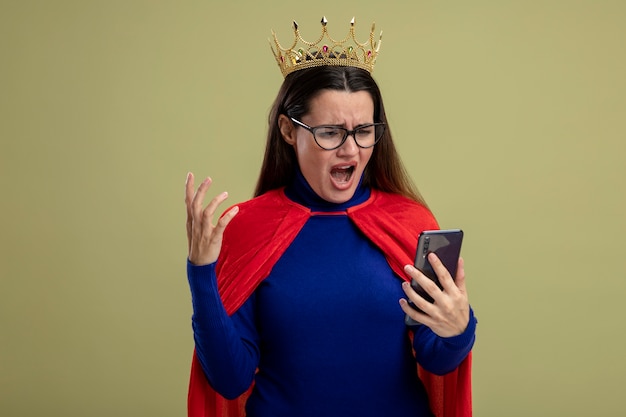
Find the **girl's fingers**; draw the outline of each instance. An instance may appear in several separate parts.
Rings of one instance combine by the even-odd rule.
[[[222,193],[213,198],[209,204],[204,210],[202,214],[203,214],[203,222],[207,221],[209,225],[213,225],[213,217],[219,205],[226,200],[228,196],[228,192],[222,192]]]
[[[455,279],[455,283],[457,287],[462,293],[466,293],[466,284],[464,266],[464,261],[462,257],[460,257],[458,262],[457,271]]]
[[[207,177],[199,186],[194,195],[191,203],[192,209],[192,214],[194,218],[199,218],[202,212],[202,206],[204,198],[211,184],[212,180],[210,177]]]
[[[239,210],[238,206],[233,207],[218,220],[215,226],[213,224],[214,216],[219,207],[228,197],[228,193],[224,192],[214,197],[205,208],[203,208],[204,200],[208,191],[212,184],[212,179],[208,176],[195,190],[194,176],[190,171],[186,177],[185,190],[185,200],[187,215],[186,227],[187,231],[189,250],[189,260],[193,263],[198,265],[211,263],[215,261],[221,249],[223,232],[225,228]]]
[[[441,261],[434,252],[433,252],[428,255],[428,260],[436,274],[439,281],[445,291],[451,291],[455,286],[453,280],[449,272]]]

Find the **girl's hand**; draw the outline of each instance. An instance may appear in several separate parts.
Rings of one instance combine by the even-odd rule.
[[[187,220],[186,224],[189,255],[188,254],[189,261],[195,265],[207,265],[216,261],[221,249],[223,233],[225,228],[240,209],[236,206],[232,208],[220,218],[215,226],[213,224],[213,217],[219,205],[226,200],[228,195],[225,191],[213,198],[206,208],[203,209],[203,201],[207,191],[210,187],[212,180],[208,177],[203,181],[194,194],[194,177],[191,172],[187,174],[186,185],[186,193],[185,200],[187,212]]]
[[[405,272],[412,278],[416,279],[419,285],[434,299],[434,303],[429,302],[412,289],[408,281],[402,284],[404,292],[413,303],[425,313],[421,313],[409,306],[406,299],[401,299],[400,304],[403,311],[415,320],[427,326],[440,337],[452,337],[460,334],[466,329],[469,322],[469,302],[465,282],[464,263],[462,258],[459,259],[457,271],[456,280],[453,280],[448,271],[439,259],[434,253],[429,253],[428,259],[443,287],[443,291],[431,280],[410,264],[405,266]]]

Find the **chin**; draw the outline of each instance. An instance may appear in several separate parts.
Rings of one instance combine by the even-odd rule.
[[[321,198],[332,203],[339,204],[345,203],[351,199],[355,193],[355,189],[346,189],[348,190],[335,191],[326,195]]]

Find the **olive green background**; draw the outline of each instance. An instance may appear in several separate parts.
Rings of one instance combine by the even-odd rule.
[[[474,354],[475,416],[623,416],[626,277],[624,273],[626,110],[626,2],[602,0],[492,1],[485,0],[291,1],[1,1],[0,6],[0,213],[0,416],[185,416],[186,387],[193,344],[190,322],[191,308],[185,272],[184,182],[187,171],[215,178],[213,193],[229,190],[231,203],[250,198],[261,161],[269,108],[282,79],[267,42],[272,28],[286,45],[291,39],[291,20],[297,20],[306,38],[318,36],[321,16],[328,16],[330,33],[341,38],[355,15],[359,37],[365,40],[372,20],[384,33],[381,52],[374,74],[382,89],[392,130],[406,165],[443,227],[462,227],[467,234],[464,248],[471,301],[480,322]]]

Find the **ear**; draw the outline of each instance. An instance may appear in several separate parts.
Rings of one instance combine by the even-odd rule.
[[[289,144],[293,146],[296,142],[296,129],[290,119],[285,115],[281,114],[278,119],[278,123],[279,129],[284,140]]]

